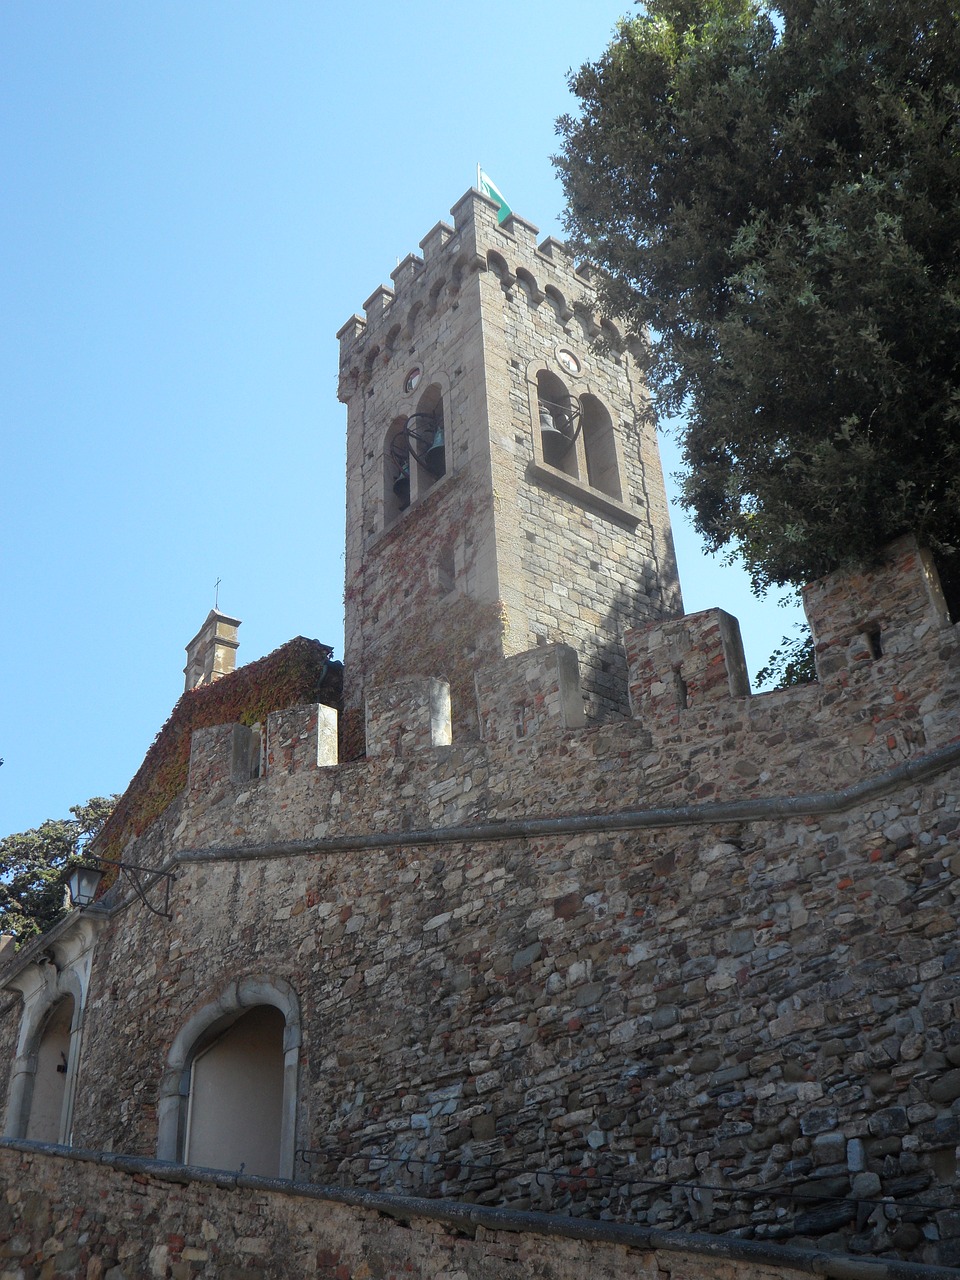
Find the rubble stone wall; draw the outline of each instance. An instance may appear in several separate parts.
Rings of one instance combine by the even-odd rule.
[[[625,1232],[623,1241],[551,1230],[553,1224],[513,1215],[509,1223],[481,1213],[459,1214],[377,1198],[311,1192],[310,1188],[290,1186],[279,1189],[257,1179],[220,1178],[202,1171],[179,1173],[146,1162],[95,1160],[0,1146],[0,1176],[9,1190],[0,1203],[0,1277],[55,1276],[62,1280],[183,1280],[203,1275],[223,1280],[402,1280],[583,1280],[796,1280],[811,1273],[854,1280],[905,1280],[891,1267],[836,1268],[826,1257],[769,1258],[753,1246]],[[947,1273],[922,1270],[924,1280],[947,1280]]]
[[[960,1145],[960,1047],[958,637],[927,584],[925,557],[905,544],[882,569],[816,588],[811,614],[824,666],[822,683],[755,697],[736,696],[737,642],[729,621],[698,614],[683,629],[664,622],[627,637],[634,720],[569,729],[569,653],[549,648],[509,660],[502,680],[481,672],[487,740],[405,751],[386,719],[425,704],[416,683],[378,705],[380,754],[349,765],[323,763],[316,710],[285,714],[260,777],[236,779],[232,727],[196,734],[190,784],[178,809],[124,856],[176,869],[171,921],[119,903],[97,938],[85,1011],[73,1143],[93,1149],[155,1155],[165,1061],[182,1027],[240,979],[289,986],[299,1001],[301,1029],[295,1177],[386,1191],[847,1249],[960,1265],[957,1156]],[[864,601],[880,639],[857,657]],[[666,673],[699,673],[680,698]],[[512,705],[536,706],[518,737]],[[841,597],[843,626],[819,602]]]

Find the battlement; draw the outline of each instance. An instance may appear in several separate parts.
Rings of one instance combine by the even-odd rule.
[[[577,312],[584,316],[588,334],[598,334],[607,327],[611,338],[620,342],[619,333],[595,314],[590,266],[576,263],[563,243],[550,236],[538,243],[538,227],[514,213],[498,224],[496,202],[472,188],[451,209],[455,225],[439,221],[420,242],[421,255],[409,253],[391,274],[392,287],[380,285],[363,304],[363,315],[355,314],[336,333],[341,345],[341,399],[348,400],[361,379],[364,360],[386,359],[414,333],[421,307],[435,313],[445,293],[457,294],[466,275],[473,271],[494,271],[505,292],[522,287],[536,304],[546,301],[555,309],[560,325],[565,327]]]
[[[600,759],[618,761],[622,785],[665,801],[691,790],[700,798],[734,799],[838,786],[948,743],[960,736],[960,635],[948,618],[932,561],[908,538],[892,546],[886,563],[856,575],[835,574],[807,588],[805,599],[814,636],[820,679],[808,685],[754,696],[750,691],[737,619],[717,608],[632,628],[624,636],[631,718],[601,726],[586,726],[577,653],[565,644],[538,646],[477,670],[475,684],[480,743],[458,745],[452,727],[450,686],[438,677],[411,677],[369,690],[366,699],[366,763],[336,767],[336,712],[324,706],[305,706],[271,714],[262,731],[227,725],[195,733],[189,781],[190,803],[207,809],[210,796],[263,783],[275,787],[318,770],[344,775],[334,788],[366,789],[365,773],[376,770],[378,802],[384,803],[383,766],[415,762],[424,790],[398,785],[390,808],[425,821],[423,806],[432,790],[448,797],[443,811],[461,821],[488,811],[505,775],[514,770],[514,782],[535,765],[539,794],[534,805],[549,813],[562,794],[565,805],[591,800]],[[578,784],[568,773],[571,756],[587,762]],[[556,772],[554,789],[544,784],[546,760]],[[428,777],[441,758],[447,762],[438,775]]]

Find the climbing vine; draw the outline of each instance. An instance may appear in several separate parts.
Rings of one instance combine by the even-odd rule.
[[[297,637],[258,661],[253,662],[216,681],[185,692],[149,748],[141,766],[97,838],[93,852],[107,858],[119,858],[130,839],[144,833],[186,787],[192,734],[197,729],[236,722],[249,726],[265,721],[268,713],[303,703],[319,702],[339,709],[342,691],[342,664],[330,661],[331,649],[315,640]]]

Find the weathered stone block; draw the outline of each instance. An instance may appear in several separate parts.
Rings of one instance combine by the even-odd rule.
[[[451,713],[449,684],[443,680],[431,678],[412,678],[369,690],[366,699],[366,749],[369,756],[386,755],[403,756],[425,748],[449,745],[451,741]]]
[[[577,655],[571,647],[563,644],[539,647],[514,656],[479,671],[476,677],[478,711],[484,739],[526,739],[546,730],[582,727],[585,721]]]
[[[293,775],[303,769],[315,769],[319,766],[331,766],[337,764],[337,710],[322,704],[311,704],[272,713],[267,718],[266,739],[267,773],[277,770]]]
[[[858,574],[839,571],[803,588],[804,608],[814,636],[818,677],[822,682],[839,673],[864,666],[880,658],[936,647],[941,631],[950,621],[937,573],[928,552],[921,550],[911,536],[893,542],[882,565]]]
[[[634,718],[673,718],[686,709],[702,711],[712,704],[749,695],[750,691],[738,621],[721,609],[712,609],[628,630],[624,636],[628,668],[628,682],[631,708]]]

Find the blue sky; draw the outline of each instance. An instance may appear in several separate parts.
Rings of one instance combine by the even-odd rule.
[[[211,607],[218,576],[221,608],[242,618],[240,661],[251,661],[299,633],[321,639],[342,655],[343,409],[336,400],[337,330],[472,183],[480,160],[519,214],[556,236],[564,199],[550,162],[556,116],[573,108],[565,73],[603,50],[627,0],[488,0],[481,10],[431,2],[335,4],[322,0],[3,1],[0,32],[6,63],[0,87],[0,285],[4,299],[0,370],[3,445],[0,572],[0,833],[26,829],[96,794],[123,790],[182,690],[183,649]],[[752,600],[743,574],[703,558],[697,538],[674,516],[687,610],[719,604],[740,616],[752,673],[790,626],[791,612]],[[665,448],[665,470],[676,469],[675,453]]]

